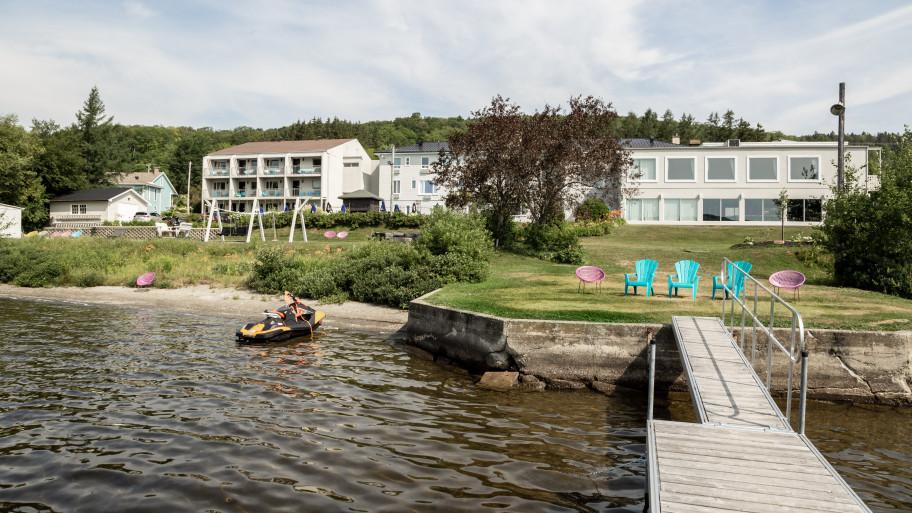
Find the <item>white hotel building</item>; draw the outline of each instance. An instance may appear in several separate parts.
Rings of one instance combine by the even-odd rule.
[[[214,202],[220,209],[247,212],[252,211],[254,200],[266,211],[293,209],[296,204],[307,201],[322,209],[328,204],[337,212],[341,206],[340,195],[361,190],[373,190],[377,188],[377,161],[373,161],[356,139],[311,140],[247,143],[219,150],[203,157],[202,198],[204,202]]]
[[[789,197],[786,223],[803,225],[817,223],[822,220],[822,203],[831,196],[837,173],[837,146],[835,142],[742,142],[734,140],[723,143],[709,143],[685,145],[642,139],[624,140],[634,164],[626,183],[632,190],[624,200],[624,218],[631,223],[724,225],[732,224],[757,225],[780,223],[778,207],[775,202],[784,189]],[[862,187],[877,187],[880,177],[868,175],[868,165],[873,152],[878,162],[880,149],[846,144],[846,165],[858,170],[858,180]]]
[[[629,139],[621,141],[635,164],[628,174],[626,198],[619,200],[628,223],[727,225],[732,224],[755,225],[780,224],[776,202],[784,189],[790,200],[785,222],[805,226],[822,220],[822,205],[836,181],[837,146],[835,142],[739,142],[682,144],[645,139]],[[383,199],[388,210],[428,213],[434,206],[443,205],[448,191],[434,183],[433,165],[441,150],[448,151],[447,142],[423,142],[376,153],[380,160],[372,160],[356,139],[246,143],[214,152],[203,158],[203,200],[215,202],[222,209],[251,212],[254,197],[265,210],[289,210],[304,199],[322,208],[328,204],[339,211],[341,194],[356,192]],[[868,176],[870,159],[879,162],[879,148],[846,145],[847,165],[859,170],[857,178],[863,187],[877,187],[879,176]]]

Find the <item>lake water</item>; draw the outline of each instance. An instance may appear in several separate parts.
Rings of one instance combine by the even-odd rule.
[[[0,511],[193,511],[248,512],[273,511],[518,511],[642,511],[644,481],[644,397],[637,393],[625,398],[578,392],[496,393],[477,390],[468,374],[414,358],[390,346],[381,334],[329,328],[315,340],[267,347],[238,346],[232,336],[241,319],[84,305],[0,299]],[[811,403],[808,434],[875,511],[912,510],[912,417],[909,410]],[[665,414],[679,420],[691,416],[689,402],[674,401]]]

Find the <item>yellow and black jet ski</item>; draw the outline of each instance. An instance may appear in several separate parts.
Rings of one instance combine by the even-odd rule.
[[[236,332],[237,342],[246,343],[273,342],[285,340],[296,337],[309,336],[318,329],[325,317],[325,313],[314,309],[306,305],[288,292],[285,292],[285,305],[271,311],[266,311],[266,318],[261,321],[248,323]]]

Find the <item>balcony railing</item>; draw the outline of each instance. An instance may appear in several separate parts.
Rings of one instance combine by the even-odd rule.
[[[278,189],[268,189],[266,190],[262,190],[261,192],[261,196],[264,197],[281,197],[282,195],[282,191]]]
[[[293,188],[291,194],[294,197],[320,197],[320,190],[308,190],[296,188]]]
[[[228,193],[229,194],[227,190],[215,190],[211,192],[210,196],[214,198],[221,198],[228,197]]]
[[[433,174],[433,170],[430,168],[421,168],[420,171],[420,175],[426,175]]]
[[[283,174],[283,168],[267,168],[263,171],[265,175],[279,175]]]
[[[316,175],[320,174],[321,170],[321,166],[316,166],[308,168],[297,166],[292,168],[291,174],[296,175]]]
[[[240,198],[252,197],[256,195],[254,190],[248,197],[247,191],[236,191],[235,193],[235,197]]]
[[[210,169],[209,174],[209,176],[227,176],[230,174],[229,173],[228,169]]]
[[[240,176],[255,176],[256,174],[256,169],[254,168],[239,168],[237,174]]]

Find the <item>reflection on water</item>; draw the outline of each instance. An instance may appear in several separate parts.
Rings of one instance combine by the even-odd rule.
[[[0,511],[504,511],[641,511],[644,482],[644,398],[637,394],[628,400],[587,393],[495,393],[476,390],[469,375],[412,358],[390,347],[377,335],[331,329],[316,340],[269,347],[243,347],[233,343],[234,319],[42,302],[0,301]],[[912,497],[909,413],[882,408],[813,404],[809,411],[809,435],[871,506],[879,511],[908,510]],[[690,416],[687,400],[671,403],[670,416],[681,421]]]

